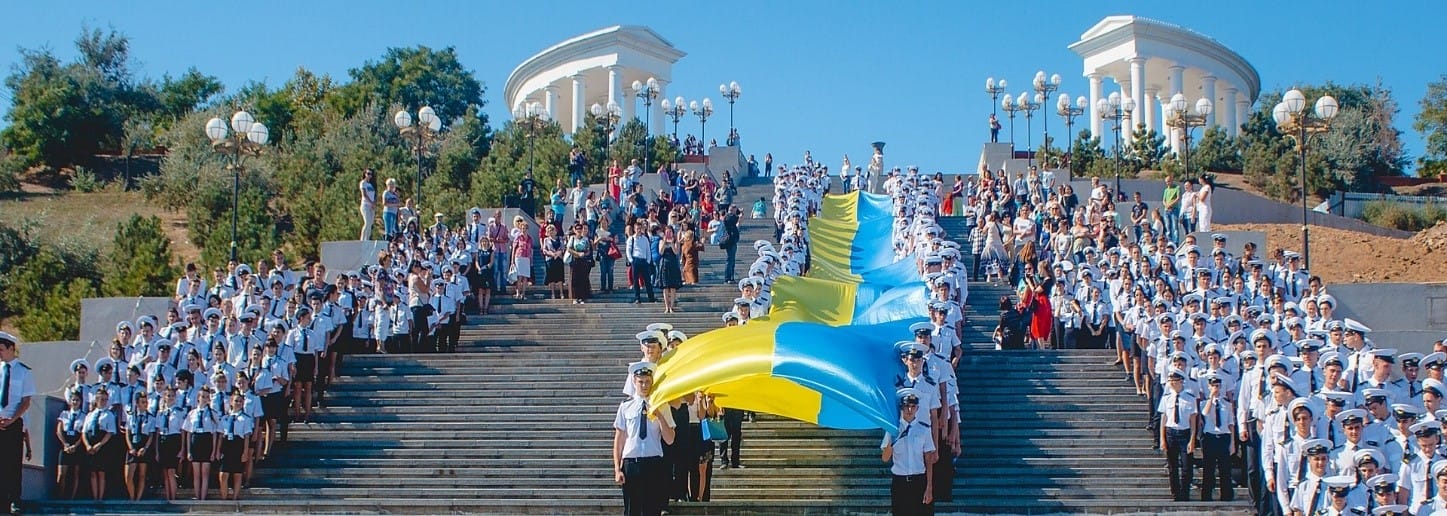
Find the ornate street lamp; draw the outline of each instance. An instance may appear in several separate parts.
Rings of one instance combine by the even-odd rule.
[[[661,88],[657,80],[653,77],[649,77],[646,81],[641,82],[636,80],[631,85],[636,97],[642,100],[645,104],[645,116],[643,120],[645,124],[645,136],[642,145],[642,150],[645,172],[650,170],[649,158],[651,154],[651,107],[654,101],[660,94]]]
[[[1336,99],[1328,95],[1323,96],[1316,101],[1312,112],[1305,111],[1306,99],[1301,90],[1293,89],[1285,93],[1281,102],[1273,108],[1272,115],[1279,130],[1295,140],[1301,166],[1300,177],[1302,216],[1302,244],[1304,265],[1310,270],[1309,225],[1306,183],[1306,156],[1308,140],[1311,135],[1324,134],[1330,130],[1331,120],[1338,114],[1339,106]]]
[[[1004,94],[1007,88],[1007,81],[1002,79],[997,82],[993,77],[989,77],[986,82],[985,89],[986,93],[991,96],[992,115],[998,115],[996,110],[997,102],[1001,94]]]
[[[269,139],[269,131],[265,125],[256,121],[251,114],[245,111],[238,111],[232,115],[228,132],[228,124],[219,117],[211,118],[204,127],[205,133],[212,143],[212,150],[224,160],[226,169],[233,173],[233,204],[231,226],[230,261],[237,261],[238,257],[237,231],[239,204],[239,175],[244,169],[244,158],[248,156],[258,156]]]
[[[1011,160],[1014,158],[1013,153],[1015,148],[1014,131],[1014,120],[1017,112],[1023,109],[1015,102],[1013,97],[1009,94],[1004,94],[1000,106],[1003,110],[1007,112],[1009,118],[1010,132],[1010,142],[1012,150]]]
[[[538,132],[545,127],[548,121],[548,114],[541,104],[536,102],[532,102],[525,105],[521,104],[515,107],[513,112],[514,122],[523,125],[527,132],[529,165],[526,171],[530,173],[534,171],[535,160],[534,151],[534,141]]]
[[[1035,102],[1043,105],[1043,102],[1049,99],[1052,93],[1060,89],[1061,77],[1059,74],[1053,74],[1047,78],[1045,72],[1042,70],[1036,73],[1032,85],[1037,94]],[[1048,122],[1049,116],[1042,116],[1044,138],[1043,142],[1048,150],[1050,142],[1049,137]]]
[[[1017,109],[1025,112],[1025,117],[1027,121],[1027,166],[1033,166],[1033,146],[1031,124],[1034,112],[1042,106],[1044,99],[1038,92],[1032,100],[1027,93],[1022,92],[1016,100]]]
[[[1122,98],[1118,92],[1112,92],[1107,99],[1100,99],[1096,106],[1103,120],[1111,122],[1115,140],[1115,188],[1117,199],[1122,198],[1120,178],[1121,143],[1121,127],[1124,120],[1129,120],[1135,107],[1135,100],[1128,97]]]
[[[730,135],[733,135],[734,125],[734,104],[741,94],[741,89],[737,81],[732,81],[728,84],[720,84],[719,89],[721,95],[728,100],[729,106]]]
[[[706,121],[713,113],[713,106],[710,98],[704,98],[701,103],[698,101],[691,101],[689,105],[690,110],[695,116],[699,118],[701,131],[700,142],[706,141]],[[701,143],[701,145],[706,145],[706,143]]]
[[[1186,175],[1190,174],[1189,162],[1193,129],[1197,127],[1203,127],[1208,124],[1213,107],[1211,100],[1206,98],[1199,99],[1195,104],[1195,114],[1190,113],[1187,109],[1188,103],[1184,94],[1177,93],[1171,97],[1166,123],[1170,127],[1182,130],[1180,139],[1184,142],[1183,161]]]
[[[675,98],[672,103],[667,99],[662,100],[660,104],[663,111],[671,120],[673,125],[672,135],[674,140],[677,140],[677,129],[679,121],[688,113],[687,101],[681,96]]]
[[[1073,165],[1075,161],[1075,137],[1073,131],[1073,124],[1075,119],[1084,114],[1089,104],[1087,99],[1083,96],[1078,97],[1074,106],[1071,105],[1068,94],[1061,93],[1058,99],[1057,108],[1057,113],[1065,119],[1067,124],[1067,130],[1070,140],[1070,148],[1069,153],[1071,165],[1067,167],[1067,181],[1073,180]]]
[[[418,110],[417,125],[413,125],[413,117],[405,110],[399,110],[394,116],[393,120],[403,137],[411,139],[417,162],[417,178],[415,186],[415,206],[419,214],[422,206],[423,157],[430,145],[437,140],[441,127],[441,121],[431,106],[424,106]]]
[[[605,106],[597,103],[592,104],[590,110],[599,126],[599,140],[598,144],[600,157],[597,161],[601,168],[606,167],[605,162],[607,158],[607,147],[614,129],[621,119],[621,108],[615,101],[609,100]]]

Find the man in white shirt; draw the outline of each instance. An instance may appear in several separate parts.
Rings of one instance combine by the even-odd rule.
[[[35,384],[30,368],[17,360],[18,338],[8,333],[0,332],[0,508],[16,513],[21,496],[21,474],[23,450],[24,416],[30,405],[32,397],[35,393]]]
[[[637,391],[629,400],[620,403],[613,426],[615,431],[612,453],[615,482],[623,489],[625,514],[659,514],[665,505],[668,494],[667,464],[663,457],[663,446],[674,442],[675,431],[672,413],[665,404],[655,407],[649,407],[648,397],[651,393],[655,365],[650,362],[635,362],[628,367]]]

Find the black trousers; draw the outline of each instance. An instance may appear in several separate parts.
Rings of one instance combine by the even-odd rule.
[[[954,470],[952,445],[942,432],[941,437],[936,444],[938,459],[933,466],[933,476],[932,480],[933,488],[933,500],[937,502],[952,502],[952,489],[954,477]],[[949,411],[948,406],[942,410]]]
[[[1172,494],[1176,501],[1185,501],[1188,497],[1193,476],[1192,457],[1187,451],[1187,447],[1190,440],[1190,430],[1184,430],[1166,429],[1166,455]]]
[[[23,425],[21,421],[17,420],[0,432],[0,512],[8,512],[12,503],[18,503],[21,498],[21,480],[23,449],[22,431]]]
[[[1218,487],[1223,501],[1229,501],[1234,499],[1234,492],[1232,488],[1231,479],[1232,466],[1230,456],[1230,441],[1235,438],[1230,434],[1219,434],[1202,433],[1202,440],[1203,468],[1201,500],[1210,502],[1213,498],[1213,489]]]
[[[904,476],[900,475],[893,475],[891,487],[892,514],[896,516],[928,516],[934,513],[933,504],[923,504],[923,498],[926,487],[926,474]]]
[[[624,459],[622,468],[625,479],[622,489],[624,500],[624,514],[630,516],[655,516],[661,514],[666,502],[668,493],[667,477],[668,463],[660,456],[634,459]]]
[[[971,277],[972,281],[980,281],[980,272],[981,254],[977,253],[972,253],[972,272]]]
[[[1159,430],[1161,422],[1161,414],[1156,410],[1163,395],[1161,383],[1153,377],[1147,377],[1150,383],[1149,400],[1149,405],[1147,408],[1150,414],[1148,432],[1154,437],[1160,435]]]
[[[723,416],[724,424],[729,440],[719,443],[719,454],[724,463],[737,468],[740,463],[740,453],[742,438],[742,423],[744,416],[744,411],[736,409],[725,408]]]
[[[635,302],[641,301],[640,294],[640,288],[646,288],[649,302],[656,301],[653,285],[651,281],[652,271],[652,266],[646,259],[634,258],[631,261],[632,275],[630,284],[633,292]]]

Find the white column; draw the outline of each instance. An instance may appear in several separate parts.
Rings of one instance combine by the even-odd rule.
[[[1251,104],[1245,92],[1243,92],[1235,100],[1236,109],[1237,131],[1238,137],[1240,133],[1239,125],[1249,121],[1251,114]]]
[[[1134,112],[1123,112],[1124,114],[1119,121],[1120,136],[1122,145],[1129,146],[1132,140],[1132,136],[1134,123]],[[1132,84],[1129,80],[1117,80],[1120,90],[1120,96],[1122,99],[1122,110],[1124,110],[1124,99],[1131,98]],[[1138,104],[1136,107],[1137,111],[1141,108]]]
[[[1147,129],[1157,129],[1157,113],[1161,113],[1158,97],[1158,87],[1150,86],[1145,91],[1145,98],[1137,100],[1140,107],[1144,112],[1142,120]]]
[[[571,75],[572,83],[571,124],[572,132],[579,130],[584,124],[586,111],[585,102],[585,88],[584,77],[582,73]]]
[[[1219,102],[1216,98],[1216,77],[1212,75],[1205,75],[1203,78],[1203,98],[1209,99],[1213,106],[1213,114],[1208,118],[1206,128],[1219,125],[1217,122],[1220,111],[1218,107]]]
[[[1102,83],[1103,75],[1097,71],[1087,74],[1089,81],[1089,104],[1088,108],[1089,118],[1089,127],[1092,136],[1101,137],[1102,120],[1101,115],[1097,108],[1097,103],[1102,97]]]
[[[1146,99],[1145,91],[1147,78],[1145,66],[1147,59],[1140,57],[1130,58],[1131,96],[1136,102],[1136,110],[1130,123],[1132,131],[1139,124],[1148,119],[1149,104]]]
[[[1157,127],[1156,128],[1159,134],[1166,138],[1170,138],[1172,134],[1170,126],[1168,124],[1170,114],[1170,102],[1168,98],[1158,98],[1154,100],[1157,109],[1160,114]]]
[[[549,84],[544,89],[544,109],[550,120],[557,120],[558,88],[555,84]]]
[[[618,65],[613,65],[608,67],[609,75],[610,91],[609,96],[613,100],[620,106],[621,110],[620,126],[626,123],[634,117],[634,102],[636,98],[632,96],[631,86],[623,83],[622,66]]]
[[[1169,68],[1170,95],[1166,96],[1165,102],[1169,103],[1171,97],[1178,93],[1183,93],[1184,83],[1183,75],[1185,67],[1180,65],[1176,65]],[[1179,129],[1173,128],[1168,128],[1166,135],[1168,143],[1173,152],[1181,152],[1181,147]]]
[[[657,98],[653,100],[652,110],[650,116],[650,122],[653,134],[665,134],[664,113],[659,103],[664,99],[668,98],[666,89],[667,81],[657,80],[659,92]]]
[[[1228,136],[1235,137],[1239,129],[1239,122],[1237,118],[1236,105],[1237,89],[1233,87],[1228,87],[1225,91],[1221,102],[1214,109],[1222,115],[1220,119],[1226,130]]]

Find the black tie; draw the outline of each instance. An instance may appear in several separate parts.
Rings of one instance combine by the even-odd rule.
[[[1223,400],[1219,399],[1214,400],[1215,408],[1214,407],[1215,417],[1215,424],[1218,431],[1222,428],[1223,423],[1221,413],[1221,401]]]
[[[1320,480],[1318,480],[1317,488],[1313,491],[1311,499],[1309,514],[1313,515],[1317,514],[1318,504],[1320,499],[1319,496],[1321,493],[1324,483]]]
[[[1261,368],[1259,378],[1260,382],[1257,395],[1258,400],[1264,399],[1264,394],[1266,391],[1266,377],[1267,371]]]
[[[1311,380],[1310,384],[1311,392],[1317,392],[1317,376],[1313,370],[1309,374]]]
[[[309,337],[308,332],[306,328],[301,328],[300,333],[302,340],[302,354],[306,354],[309,353]]]
[[[1180,424],[1180,416],[1179,393],[1174,395],[1173,400],[1174,418],[1173,416],[1172,424],[1179,426]]]
[[[1308,463],[1308,455],[1305,449],[1301,450],[1301,456],[1296,477],[1296,483],[1300,483],[1308,468],[1307,461]]]
[[[11,367],[10,363],[6,362],[0,365],[0,410],[3,410],[9,403],[11,376]]]
[[[1329,440],[1334,447],[1335,445],[1335,423],[1330,422],[1328,423],[1329,433]]]
[[[228,439],[234,439],[235,435],[235,430],[236,416],[233,415],[229,423],[228,435]]]
[[[648,436],[647,413],[648,408],[648,404],[645,399],[642,403],[642,407],[638,421],[638,431],[639,439],[644,441]]]

